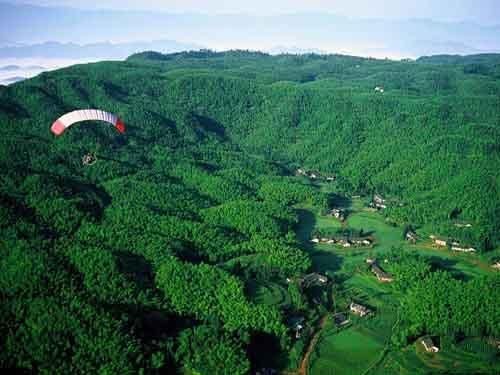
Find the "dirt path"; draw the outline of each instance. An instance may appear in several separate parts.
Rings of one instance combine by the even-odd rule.
[[[314,335],[310,342],[306,352],[305,353],[301,362],[300,366],[295,374],[300,375],[307,375],[309,358],[314,349],[315,346],[324,327],[326,323],[328,317],[328,313],[327,315],[323,316],[320,322],[319,327],[317,331]]]

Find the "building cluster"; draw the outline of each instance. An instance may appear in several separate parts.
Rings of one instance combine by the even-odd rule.
[[[328,215],[333,217],[341,221],[344,221],[346,218],[346,211],[342,209],[338,208],[334,208],[329,211]]]
[[[322,179],[328,182],[332,182],[336,179],[334,175],[324,175],[317,171],[311,170],[307,170],[303,168],[298,168],[296,171],[296,175],[300,176],[304,176],[309,178],[312,180]]]
[[[472,247],[466,247],[458,245],[453,245],[452,243],[451,249],[452,251],[463,252],[467,253],[476,252],[476,249]]]
[[[377,194],[375,194],[370,204],[370,206],[378,209],[383,209],[387,208],[386,201],[381,195]]]
[[[358,239],[354,239],[346,240],[346,243],[344,243],[343,247],[348,247],[352,245],[357,246],[370,246],[374,243],[373,242],[371,239],[367,238],[362,238]]]
[[[314,286],[323,286],[327,284],[328,282],[328,277],[324,275],[322,275],[318,273],[310,273],[298,279],[298,281],[299,285],[303,288],[308,288]]]
[[[472,224],[470,223],[454,223],[455,228],[456,227],[463,228],[468,228],[472,227]]]
[[[455,240],[444,240],[439,238],[434,235],[430,235],[429,237],[433,240],[434,244],[439,247],[450,247],[452,251],[463,252],[468,253],[472,252],[476,252],[476,249],[472,247],[468,247],[460,244],[460,242]]]
[[[346,248],[351,247],[364,247],[371,246],[374,242],[368,238],[353,238],[349,239],[343,238],[321,237],[313,237],[310,241],[313,243],[332,244],[336,244]]]
[[[310,242],[315,243],[319,243],[334,244],[337,242],[336,239],[332,238],[322,237],[313,237],[310,241]]]

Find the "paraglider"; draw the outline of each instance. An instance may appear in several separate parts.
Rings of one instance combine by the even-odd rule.
[[[106,122],[116,128],[117,131],[121,133],[125,133],[125,125],[118,116],[108,112],[100,110],[94,109],[86,109],[84,110],[78,110],[70,112],[65,114],[59,118],[52,124],[51,129],[52,133],[58,136],[62,135],[65,130],[75,124],[84,121],[89,121],[94,120]]]
[[[92,165],[97,161],[97,157],[95,153],[93,152],[85,154],[82,158],[82,164],[86,166],[88,166]]]
[[[86,109],[82,110],[76,110],[65,114],[56,120],[51,126],[51,130],[54,135],[59,136],[63,134],[66,129],[77,123],[85,121],[101,121],[112,126],[120,133],[125,133],[125,125],[119,117],[111,113],[96,109]],[[97,160],[96,152],[89,152],[82,157],[82,164],[86,166],[93,165]]]

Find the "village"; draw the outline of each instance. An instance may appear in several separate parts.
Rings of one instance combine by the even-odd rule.
[[[435,235],[430,235],[429,237],[437,247],[450,248],[452,251],[468,253],[473,253],[477,251],[474,247],[467,246],[461,245],[459,241],[458,240],[448,239],[444,239],[440,238]]]
[[[367,282],[376,282],[384,290],[391,291],[391,284],[395,281],[394,276],[386,270],[391,269],[389,259],[376,250],[381,246],[380,239],[385,234],[374,231],[355,230],[351,228],[352,223],[358,223],[360,215],[366,215],[371,219],[377,217],[383,218],[385,210],[392,206],[403,206],[402,202],[393,198],[387,198],[379,193],[374,193],[368,201],[358,196],[354,196],[355,210],[347,206],[334,206],[321,213],[323,226],[329,222],[337,230],[328,230],[322,229],[313,231],[307,242],[314,248],[318,247],[318,252],[347,251],[346,257],[352,250],[353,254],[365,254],[364,260],[365,266],[357,265],[354,277],[358,277]],[[314,307],[325,313],[338,335],[342,331],[350,332],[374,319],[387,320],[385,309],[373,303],[371,295],[338,295],[336,278],[332,273],[316,271],[294,279],[287,279],[287,282],[296,284],[301,292]],[[453,238],[429,234],[425,230],[421,235],[419,228],[409,226],[404,229],[399,240],[411,247],[416,246],[438,250],[446,250],[451,253],[475,254],[477,249]],[[308,318],[308,314],[293,314],[287,322],[295,341],[310,337],[308,354],[317,343],[318,337],[321,333],[322,325],[318,328],[314,318]],[[415,338],[414,344],[417,349],[430,356],[440,353],[440,338],[427,335]],[[298,174],[314,180],[322,178],[320,172],[301,169]],[[469,229],[473,227],[472,223],[463,221],[449,224],[460,229]],[[500,271],[500,258],[491,264],[492,268]],[[401,231],[395,225],[383,224],[393,232]],[[323,297],[330,294],[332,298],[330,302]],[[391,223],[385,217],[384,223]]]
[[[362,318],[367,317],[376,312],[373,309],[358,302],[351,301],[346,307],[344,312],[334,312],[332,317],[339,328],[350,324],[349,312]],[[315,287],[325,288],[332,284],[332,280],[325,275],[314,272],[294,279],[287,278],[287,282],[297,284],[302,293],[306,294],[308,289]],[[381,283],[389,283],[393,281],[393,276],[384,271],[375,258],[367,258],[366,263],[374,277]],[[294,337],[298,340],[302,335],[307,326],[307,322],[305,317],[300,315],[295,315],[290,317],[288,321],[289,327],[294,333]],[[322,302],[316,298],[312,298],[313,303],[318,305]]]

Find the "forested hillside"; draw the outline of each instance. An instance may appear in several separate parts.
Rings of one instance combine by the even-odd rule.
[[[245,374],[266,362],[278,367],[294,341],[286,323],[288,316],[305,309],[299,294],[290,284],[291,303],[285,308],[255,300],[250,290],[256,281],[286,284],[285,279],[301,276],[311,270],[311,259],[297,238],[297,203],[327,209],[333,198],[307,179],[294,176],[298,167],[337,177],[330,185],[343,196],[381,194],[391,202],[382,213],[398,225],[409,225],[460,240],[486,254],[500,246],[500,56],[491,55],[462,58],[443,56],[401,62],[334,55],[270,55],[240,51],[218,53],[203,51],[167,55],[150,52],[130,56],[126,61],[79,65],[41,75],[7,87],[0,85],[0,348],[0,367],[31,369],[41,373],[173,373],[183,368],[201,374]],[[98,108],[118,114],[128,125],[124,135],[97,123],[80,124],[56,139],[50,132],[50,124],[63,113],[79,108]],[[405,310],[427,290],[423,280],[406,299]],[[85,168],[80,161],[83,154],[95,151],[98,162]],[[488,322],[489,334],[500,328]],[[423,326],[421,315],[411,322]],[[274,356],[270,362],[260,360],[262,356]]]

